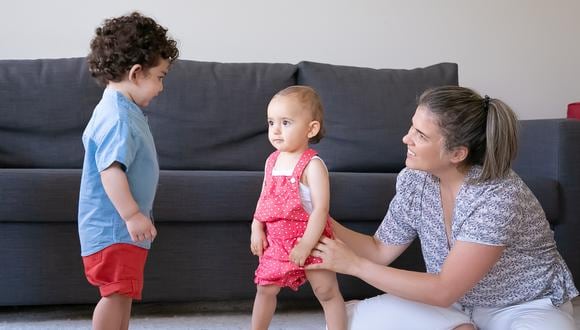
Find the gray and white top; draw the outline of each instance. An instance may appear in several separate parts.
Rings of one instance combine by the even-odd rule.
[[[548,297],[558,306],[578,295],[570,271],[556,248],[556,244],[544,212],[535,196],[516,173],[512,171],[505,178],[478,183],[473,180],[479,177],[482,170],[480,166],[473,166],[469,171],[458,193],[452,219],[451,248],[456,240],[506,247],[503,254],[485,277],[459,300],[460,304],[470,307],[500,307]],[[397,177],[396,194],[391,202],[387,213],[374,236],[386,244],[406,244],[419,237],[426,266],[428,273],[439,273],[450,249],[445,230],[438,178],[423,171],[403,169]]]

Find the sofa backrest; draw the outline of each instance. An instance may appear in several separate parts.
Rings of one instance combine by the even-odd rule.
[[[376,69],[334,65],[310,62],[301,62],[298,66],[298,83],[311,86],[320,94],[325,110],[326,135],[316,148],[323,157],[331,171],[354,172],[375,172],[398,173],[404,166],[406,148],[402,142],[402,138],[408,130],[421,93],[428,88],[437,86],[458,84],[458,69],[455,63],[442,63],[423,68],[409,69]]]
[[[82,167],[83,151],[81,135],[94,107],[102,95],[102,90],[90,75],[84,58],[65,59],[15,60],[0,60],[0,168],[78,168]]]
[[[161,168],[175,170],[263,170],[265,159],[274,150],[268,141],[266,112],[268,103],[274,94],[285,87],[296,84],[296,65],[276,63],[221,63],[178,60],[172,66],[166,78],[164,92],[154,99],[146,111],[156,143]]]
[[[457,64],[445,63],[410,70],[374,69],[305,62],[296,65],[280,63],[222,63],[179,60],[173,64],[165,82],[165,89],[145,110],[155,139],[161,168],[169,170],[243,170],[262,171],[267,154],[274,151],[267,138],[266,114],[267,104],[276,92],[290,85],[303,84],[312,86],[320,93],[325,111],[326,137],[315,147],[326,161],[330,171],[370,172],[398,172],[404,165],[405,149],[400,139],[408,129],[418,95],[428,87],[457,84]],[[90,75],[84,58],[23,60],[0,60],[0,168],[81,168],[83,153],[81,138],[82,132],[102,94],[103,87],[98,86]]]

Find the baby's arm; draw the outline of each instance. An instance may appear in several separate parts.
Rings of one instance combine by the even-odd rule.
[[[253,219],[251,227],[251,250],[253,254],[260,257],[268,245],[264,229],[264,224],[256,219]]]
[[[250,246],[252,254],[261,257],[268,244],[266,237],[263,223],[259,221],[254,218],[251,225],[251,246]],[[265,178],[264,176],[262,187],[262,191],[260,197],[263,192],[265,184]]]
[[[298,243],[293,249],[290,254],[290,260],[296,264],[302,266],[314,247],[318,242],[324,230],[329,212],[330,194],[330,188],[328,171],[321,159],[314,158],[309,163],[305,169],[303,175],[305,182],[309,187],[311,195],[313,209],[308,221],[307,227],[303,236]]]
[[[150,219],[141,212],[138,205],[131,194],[127,177],[120,164],[116,162],[101,172],[101,180],[106,193],[117,211],[125,222],[132,240],[136,242],[147,240],[153,241],[157,234],[156,229]]]

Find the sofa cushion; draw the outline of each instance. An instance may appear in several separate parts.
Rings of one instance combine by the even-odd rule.
[[[175,170],[263,170],[266,157],[274,150],[267,138],[266,112],[268,102],[275,93],[284,88],[296,83],[296,65],[273,63],[221,63],[178,60],[172,66],[166,78],[164,91],[150,105],[147,110],[153,135],[155,139],[161,168]]]
[[[153,211],[156,221],[165,222],[251,222],[263,179],[263,173],[256,171],[188,171],[162,170]],[[78,196],[81,172],[77,169],[0,169],[0,222],[77,222]],[[340,221],[358,222],[375,221],[378,225],[387,211],[390,201],[395,193],[396,173],[372,173],[330,172],[331,193],[330,214]],[[559,204],[558,184],[552,180],[532,177],[523,179],[540,201],[551,223],[556,223],[559,215]],[[374,196],[378,198],[368,198],[364,196]]]
[[[198,221],[251,221],[259,195],[263,178],[263,173],[254,171],[162,171],[158,190],[155,201],[154,210],[155,219],[159,221],[187,222]],[[387,209],[389,201],[394,195],[396,174],[380,173],[330,173],[331,195],[331,215],[341,221],[380,221],[383,217]],[[358,197],[370,195],[381,197],[371,199]]]
[[[81,169],[4,169],[0,168],[0,217],[0,222],[77,222],[78,199],[80,186]]]
[[[0,167],[9,168],[78,168],[82,167],[83,151],[81,139],[82,132],[102,94],[103,88],[98,86],[90,75],[84,58],[20,60],[0,60]]]
[[[410,127],[411,118],[416,108],[418,96],[427,88],[443,85],[458,85],[457,65],[452,63],[442,63],[423,68],[409,70],[397,69],[377,69],[306,62],[301,62],[298,66],[298,83],[311,86],[317,90],[321,97],[325,111],[326,137],[315,147],[327,163],[331,171],[378,172],[397,172],[404,167],[405,148],[400,140]]]

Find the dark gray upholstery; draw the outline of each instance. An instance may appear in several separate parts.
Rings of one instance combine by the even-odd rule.
[[[161,172],[153,213],[159,236],[153,244],[145,274],[144,301],[154,302],[249,299],[254,297],[253,272],[258,261],[249,252],[250,223],[261,186],[265,158],[273,149],[268,142],[265,116],[267,103],[278,90],[293,84],[310,84],[319,91],[325,107],[327,136],[316,146],[331,170],[331,215],[350,228],[372,235],[382,219],[395,192],[396,175],[404,165],[405,149],[400,139],[408,128],[418,95],[427,87],[457,83],[457,65],[446,63],[410,70],[371,69],[307,62],[295,65],[279,63],[217,63],[180,60],[174,64],[165,82],[165,90],[146,110],[158,150]],[[83,153],[80,135],[103,91],[89,76],[84,58],[31,60],[0,60],[0,266],[0,306],[21,305],[95,303],[99,294],[84,278],[76,225],[78,194]],[[554,228],[558,245],[576,277],[580,277],[580,258],[577,238],[580,233],[580,121],[556,120],[523,121],[521,148],[515,167],[537,196]],[[359,298],[377,294],[377,290],[351,277],[339,276],[341,289],[346,298]],[[394,264],[399,267],[416,270],[423,269],[419,247],[416,241]],[[314,299],[311,290],[304,288],[298,292],[282,291],[282,299]]]
[[[404,165],[405,148],[401,141],[402,136],[407,132],[420,95],[426,88],[444,85],[458,85],[457,65],[452,63],[443,63],[424,68],[409,70],[379,69],[361,68],[309,62],[299,62],[298,84],[310,85],[319,93],[325,108],[325,122],[327,133],[325,137],[316,148],[324,157],[330,171],[372,172],[399,172]]]
[[[296,66],[288,64],[262,64],[220,63],[185,61],[178,61],[171,67],[171,73],[165,78],[165,91],[153,100],[148,110],[152,132],[155,138],[161,167],[165,169],[188,170],[246,170],[261,171],[264,166],[264,160],[273,149],[267,138],[266,108],[269,101],[276,92],[288,86],[296,84]]]
[[[79,58],[71,59],[9,60],[1,60],[0,68],[0,167],[13,168],[78,168],[82,167],[83,151],[79,136],[90,117],[92,110],[101,97],[102,90],[90,76],[84,59]]]
[[[576,286],[580,286],[580,160],[580,120],[574,119],[554,119],[550,120],[525,120],[521,122],[520,147],[514,168],[526,181],[544,207],[553,227],[558,248],[566,261],[574,276]],[[536,181],[555,182],[557,185],[557,198],[555,192],[549,197],[545,194],[546,190],[534,190],[532,178]],[[552,207],[557,208],[557,214],[550,216]]]

